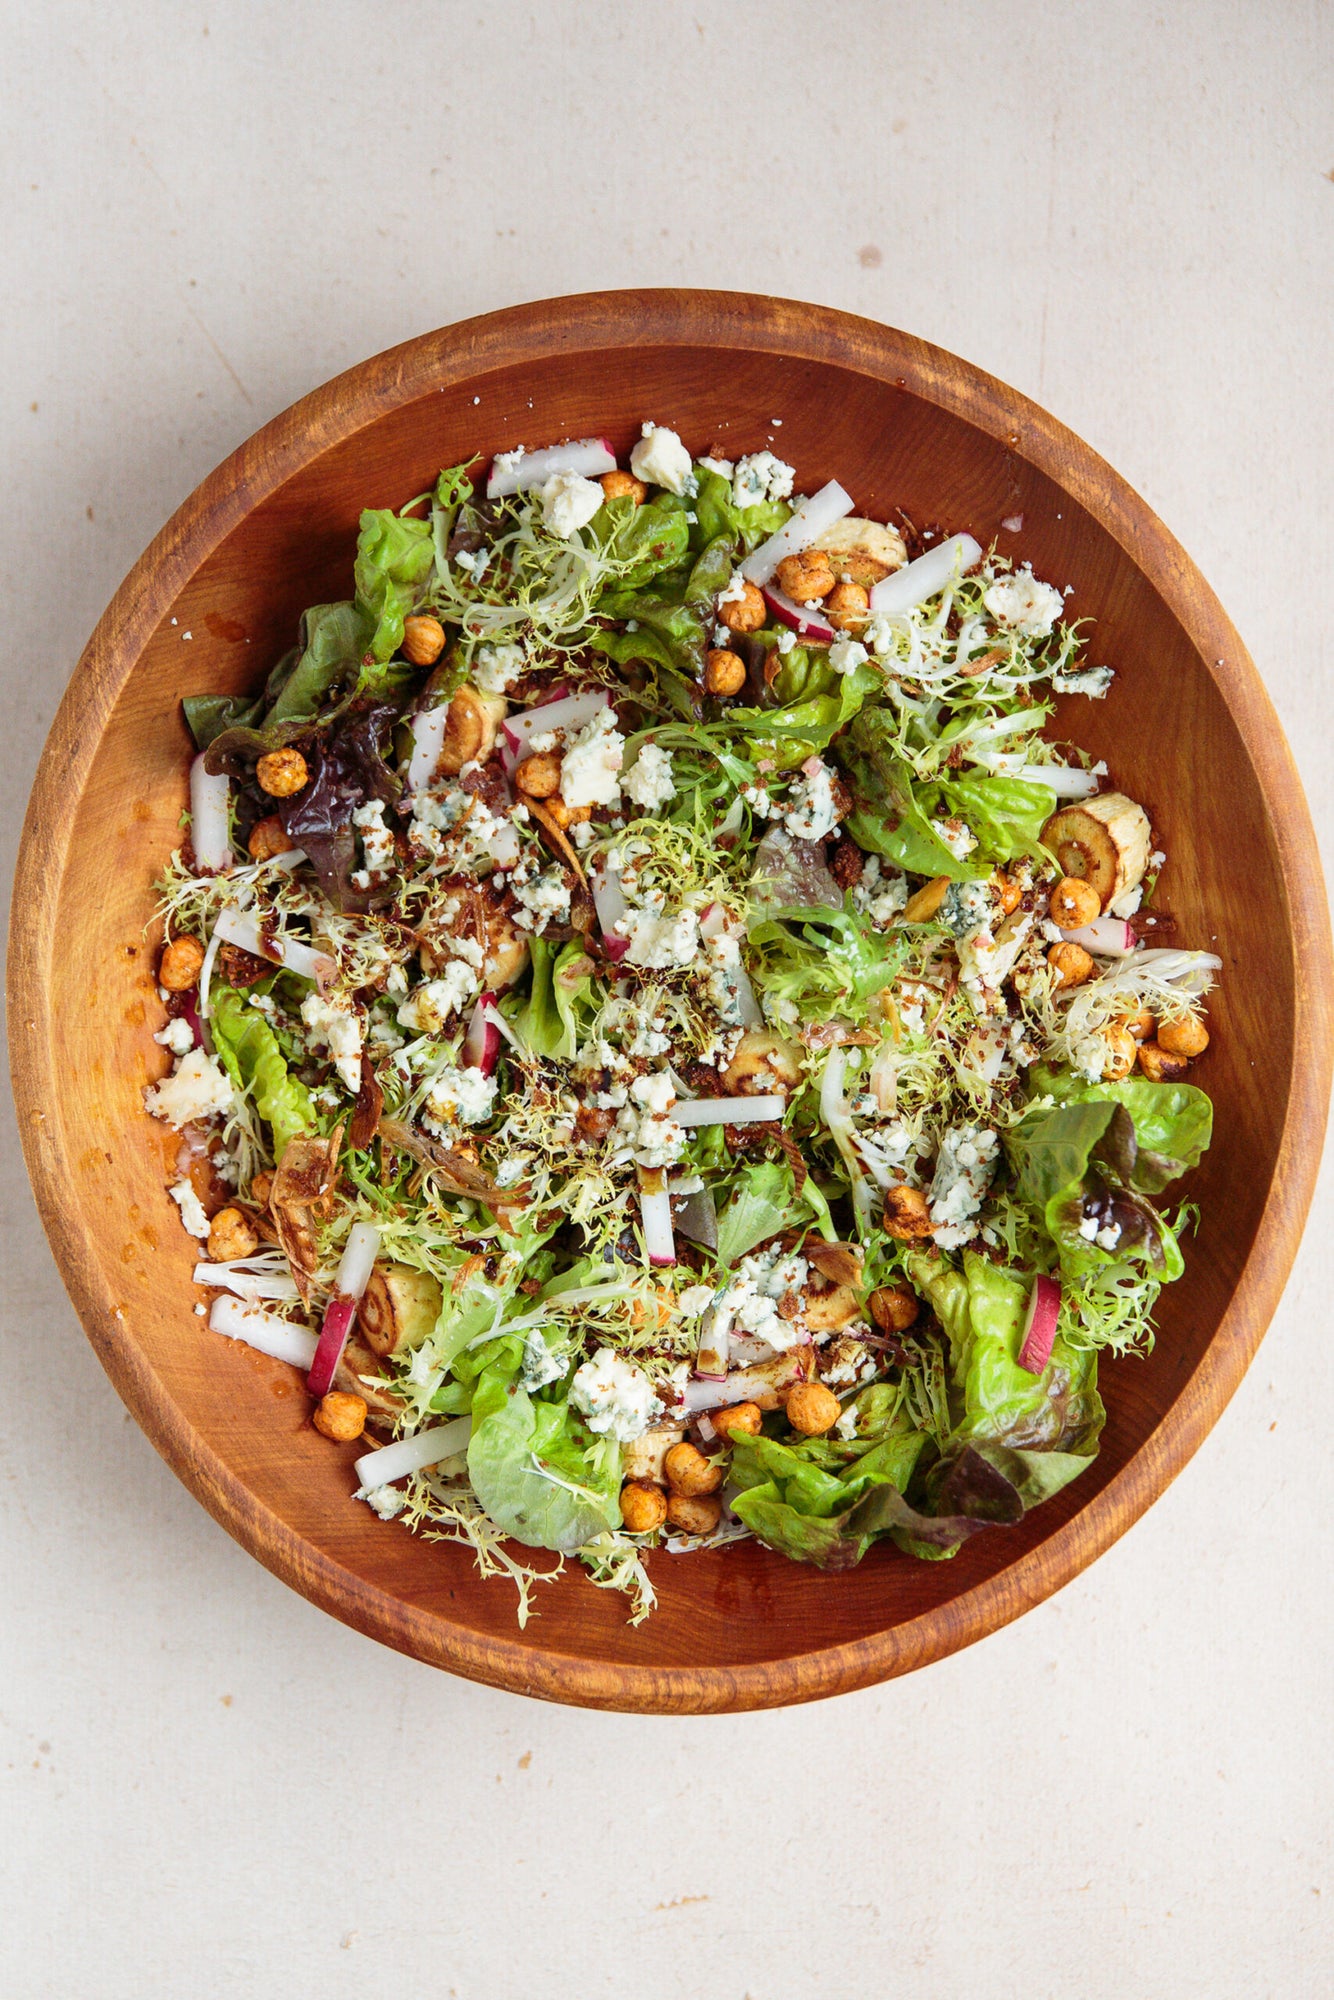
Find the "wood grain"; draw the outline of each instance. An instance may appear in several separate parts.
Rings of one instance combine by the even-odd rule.
[[[121,586],[84,653],[53,726],[29,807],[16,883],[10,947],[11,1057],[26,1158],[52,1248],[90,1339],[123,1399],[171,1465],[217,1519],[275,1573],[350,1624],[425,1661],[536,1696],[612,1708],[665,1711],[738,1709],[821,1697],[916,1668],[984,1635],[1060,1587],[1130,1525],[1188,1460],[1234,1390],[1273,1313],[1305,1219],[1321,1144],[1334,1054],[1328,917],[1309,820],[1292,761],[1263,688],[1224,612],[1183,551],[1128,485],[1052,417],[960,360],[900,333],[822,308],[729,294],[645,291],[544,302],[449,327],[370,360],[306,398],[243,445],[182,507]],[[837,474],[871,515],[898,507],[1032,558],[1038,574],[1073,587],[1069,612],[1097,618],[1091,655],[1119,669],[1105,704],[1071,703],[1069,726],[1147,806],[1170,860],[1163,893],[1184,941],[1213,945],[1224,957],[1212,1046],[1197,1075],[1217,1104],[1216,1144],[1188,1190],[1203,1211],[1183,1282],[1165,1294],[1155,1355],[1106,1367],[1107,1433],[1094,1470],[1015,1530],[974,1538],[951,1563],[924,1565],[880,1549],[849,1574],[827,1578],[754,1546],[652,1564],[661,1609],[632,1633],[621,1601],[572,1573],[539,1593],[540,1616],[519,1634],[507,1585],[479,1583],[466,1550],[425,1544],[348,1501],[350,1456],[313,1434],[294,1373],[208,1334],[193,1313],[192,1257],[164,1188],[164,1139],[141,1114],[141,1087],[163,1071],[149,921],[152,878],[175,841],[189,751],[177,708],[183,692],[251,685],[288,643],[303,605],[347,592],[359,508],[400,503],[468,452],[598,432],[626,448],[645,416],[677,426],[692,449],[773,446],[796,465],[803,490]]]

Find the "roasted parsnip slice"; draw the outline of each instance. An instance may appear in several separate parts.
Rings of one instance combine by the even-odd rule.
[[[1149,820],[1142,807],[1122,793],[1109,793],[1059,810],[1043,827],[1042,842],[1056,854],[1064,876],[1087,882],[1097,895],[1102,909],[1140,883],[1148,861],[1151,836]]]
[[[397,1263],[377,1263],[373,1268],[359,1311],[359,1329],[368,1346],[379,1356],[389,1356],[425,1337],[433,1330],[441,1308],[442,1292],[439,1282],[431,1275]]]

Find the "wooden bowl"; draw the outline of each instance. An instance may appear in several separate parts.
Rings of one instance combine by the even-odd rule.
[[[1137,1518],[1197,1448],[1236,1386],[1274,1310],[1296,1249],[1317,1166],[1331,1073],[1330,944],[1313,834],[1289,752],[1257,675],[1211,590],[1149,508],[1095,454],[1039,408],[965,363],[903,334],[825,309],[729,294],[655,291],[576,298],[522,307],[427,335],[353,369],[269,424],[202,484],[136,564],[91,639],[51,731],[27,816],[14,905],[11,965],[13,1062],[24,1149],[51,1245],[90,1339],[124,1401],[175,1471],[222,1524],[276,1574],[351,1625],[425,1661],[536,1696],[602,1707],[662,1711],[732,1710],[827,1696],[921,1666],[991,1631],[1063,1585]],[[651,1562],[661,1605],[646,1626],[629,1629],[622,1597],[593,1589],[577,1566],[537,1596],[539,1615],[520,1633],[509,1583],[478,1580],[468,1550],[423,1542],[350,1501],[352,1455],[314,1434],[296,1373],[210,1334],[193,1312],[192,1252],[163,1186],[176,1142],[143,1116],[141,1090],[166,1069],[153,973],[152,881],[177,839],[189,751],[177,704],[187,691],[249,688],[288,645],[305,604],[347,595],[359,508],[402,503],[471,451],[605,432],[624,452],[645,417],[675,426],[693,449],[755,450],[771,439],[808,491],[835,474],[872,516],[896,507],[1031,558],[1039,576],[1074,586],[1069,612],[1096,617],[1091,656],[1119,669],[1105,703],[1073,702],[1068,724],[1149,812],[1170,856],[1162,897],[1186,943],[1217,946],[1226,966],[1210,1010],[1214,1041],[1197,1074],[1216,1102],[1216,1143],[1186,1190],[1202,1211],[1183,1281],[1164,1293],[1156,1352],[1104,1368],[1108,1423],[1094,1468],[1018,1528],[978,1535],[950,1563],[922,1564],[882,1547],[851,1572],[828,1577],[755,1546]]]

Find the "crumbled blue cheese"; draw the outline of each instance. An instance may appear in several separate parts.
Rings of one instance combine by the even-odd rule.
[[[561,539],[570,539],[593,518],[603,503],[604,495],[600,484],[578,474],[564,472],[554,474],[544,482],[539,491],[544,528]]]
[[[514,890],[516,901],[522,907],[514,911],[515,921],[523,928],[542,933],[550,922],[565,923],[569,917],[571,905],[571,893],[568,881],[560,869],[551,867],[530,880],[516,883]]]
[[[792,786],[783,815],[784,823],[794,838],[810,841],[820,840],[833,831],[839,820],[839,810],[832,791],[834,772],[817,758],[815,769],[808,773],[804,770]]]
[[[742,1258],[724,1291],[717,1298],[719,1323],[764,1340],[776,1351],[784,1351],[808,1337],[800,1318],[786,1319],[778,1312],[778,1304],[788,1293],[799,1294],[810,1272],[806,1260],[797,1254],[771,1250]]]
[[[786,627],[776,633],[775,640],[775,647],[780,656],[785,656],[792,651],[797,643],[797,634],[790,628]]]
[[[930,823],[931,828],[943,844],[960,860],[965,859],[977,845],[976,837],[964,821],[955,819],[948,820],[932,819]]]
[[[520,1380],[523,1387],[530,1395],[560,1379],[565,1371],[565,1363],[554,1355],[539,1330],[534,1329],[525,1334]]]
[[[662,749],[656,743],[648,742],[642,746],[634,764],[622,782],[622,788],[627,796],[645,812],[657,812],[677,795],[673,777],[671,753]]]
[[[671,1077],[665,1070],[634,1078],[630,1086],[630,1099],[617,1114],[617,1131],[631,1146],[636,1163],[646,1169],[662,1169],[675,1164],[680,1158],[686,1143],[686,1131],[669,1115],[677,1100]]]
[[[768,450],[745,456],[736,464],[733,476],[733,502],[738,509],[745,510],[760,504],[788,499],[793,493],[794,469]]]
[[[755,817],[766,820],[776,816],[779,810],[765,786],[748,785],[741,788],[740,795]]]
[[[872,612],[863,628],[861,636],[863,641],[878,658],[895,651],[902,629],[902,623],[897,624],[885,613]]]
[[[631,451],[630,464],[634,476],[648,483],[655,484],[678,496],[694,492],[696,485],[691,458],[677,433],[646,421],[642,428],[642,436]]]
[[[489,547],[483,546],[475,551],[459,550],[454,557],[456,564],[470,574],[474,582],[480,581],[490,561],[491,551]]]
[[[676,1301],[678,1311],[685,1317],[700,1318],[713,1304],[715,1293],[711,1286],[701,1284],[688,1287],[679,1294]]]
[[[963,988],[975,1015],[980,1018],[1006,1012],[1001,984],[1012,972],[1020,952],[1031,934],[1036,920],[1033,913],[1016,911],[1002,924],[999,937],[994,937],[989,929],[984,929],[970,938],[961,939],[957,947]]]
[[[1101,699],[1105,697],[1114,678],[1114,669],[1104,665],[1068,673],[1057,672],[1052,675],[1052,687],[1058,694],[1082,694],[1091,699]]]
[[[1108,906],[1108,914],[1123,919],[1128,919],[1139,911],[1142,902],[1143,886],[1141,882],[1111,901]]]
[[[866,647],[847,633],[840,633],[830,645],[827,656],[829,666],[839,675],[846,675],[867,662],[869,655]]]
[[[999,1143],[996,1131],[971,1124],[964,1124],[947,1130],[942,1139],[929,1196],[934,1239],[940,1248],[959,1248],[974,1235],[973,1221],[981,1207],[997,1166]]]
[[[706,455],[697,462],[701,468],[711,471],[730,482],[733,475],[734,466],[732,461]]]
[[[326,1047],[343,1086],[354,1096],[359,1092],[361,1078],[362,1024],[351,999],[336,993],[327,999],[313,992],[301,1004],[301,1017],[315,1045]]]
[[[940,907],[939,923],[957,939],[971,938],[988,928],[992,909],[988,882],[982,881],[951,882]]]
[[[661,970],[682,968],[694,962],[700,947],[698,916],[693,909],[684,908],[675,913],[664,913],[652,908],[631,907],[614,925],[616,932],[630,941],[626,957],[629,963],[640,968]]]
[[[747,580],[741,571],[737,570],[733,573],[728,582],[717,594],[716,602],[719,607],[731,603],[741,603],[746,596]]]
[[[451,1068],[444,1069],[434,1080],[426,1097],[422,1115],[424,1124],[442,1137],[448,1137],[451,1127],[462,1125],[472,1126],[484,1122],[492,1115],[499,1081],[495,1076],[488,1077],[477,1067]]]
[[[364,867],[352,874],[353,887],[364,890],[377,886],[393,873],[397,865],[397,853],[393,831],[384,824],[384,804],[377,798],[353,810],[352,820],[362,839]]]
[[[189,1179],[181,1179],[169,1187],[168,1191],[173,1201],[177,1204],[185,1230],[194,1238],[202,1240],[207,1238],[209,1233],[209,1220]]]
[[[476,973],[464,961],[455,959],[446,966],[441,976],[421,983],[397,1009],[397,1024],[418,1034],[438,1035],[444,1032],[451,1017],[456,1015],[479,989]]]
[[[213,1058],[200,1049],[193,1049],[180,1059],[174,1073],[144,1091],[144,1104],[150,1114],[178,1130],[190,1122],[206,1120],[230,1113],[234,1104],[234,1087]]]
[[[576,733],[566,749],[562,763],[560,795],[566,807],[572,810],[585,806],[616,806],[620,800],[619,774],[624,756],[624,738],[616,727],[615,710],[608,704]]]
[[[824,1385],[835,1392],[862,1387],[875,1378],[878,1368],[875,1356],[856,1335],[844,1332],[819,1353],[819,1376]]]
[[[353,1497],[364,1502],[384,1521],[393,1520],[407,1504],[407,1492],[388,1484],[382,1484],[371,1489],[359,1488]]]
[[[154,1041],[169,1050],[173,1055],[180,1056],[187,1054],[194,1046],[194,1034],[187,1019],[177,1017],[167,1022],[165,1026],[154,1034]]]
[[[867,857],[861,878],[852,890],[853,905],[878,930],[888,929],[907,904],[909,893],[907,877],[877,856]]]
[[[624,1443],[640,1437],[664,1408],[645,1373],[605,1345],[577,1370],[572,1381],[569,1400],[572,1406],[584,1415],[591,1430]]]
[[[999,625],[1024,637],[1043,638],[1049,635],[1063,608],[1062,594],[1053,587],[1034,578],[1030,564],[1011,574],[1000,577],[988,587],[983,596],[984,606]]]
[[[516,643],[499,642],[480,646],[472,664],[471,679],[480,692],[491,695],[503,695],[523,673],[527,664],[524,648]]]

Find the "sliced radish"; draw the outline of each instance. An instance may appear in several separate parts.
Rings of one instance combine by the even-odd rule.
[[[364,1454],[353,1463],[362,1491],[370,1491],[398,1480],[466,1450],[471,1432],[471,1417],[466,1415],[449,1422],[418,1432],[412,1436]]]
[[[230,869],[233,861],[229,830],[230,781],[225,774],[211,774],[206,770],[203,753],[193,760],[190,773],[191,840],[199,873],[216,873]]]
[[[372,1271],[381,1241],[380,1232],[370,1224],[356,1222],[350,1230],[335,1280],[334,1294],[327,1306],[319,1340],[307,1380],[307,1387],[312,1396],[319,1398],[329,1391]]]
[[[822,534],[836,522],[853,512],[855,503],[837,481],[831,481],[796,509],[784,526],[743,561],[739,571],[747,580],[760,585],[767,583],[781,561],[814,545]]]
[[[483,996],[487,1021],[501,1038],[512,1047],[521,1060],[530,1058],[531,1050],[501,1013],[494,995]]]
[[[1035,1280],[1029,1299],[1018,1357],[1018,1365],[1036,1375],[1040,1375],[1048,1363],[1055,1337],[1062,1294],[1060,1284],[1050,1276],[1038,1275]]]
[[[612,962],[619,962],[630,949],[630,939],[619,934],[616,927],[627,915],[629,907],[623,892],[619,870],[605,861],[590,873],[589,879],[604,950]]]
[[[734,1370],[722,1381],[696,1378],[685,1384],[683,1396],[684,1408],[689,1415],[728,1406],[762,1396],[769,1397],[794,1383],[808,1378],[811,1348],[793,1348],[753,1368]]]
[[[978,561],[983,553],[979,544],[968,534],[951,537],[877,583],[870,592],[870,608],[873,613],[902,615],[935,596],[960,577]]]
[[[731,1314],[719,1307],[710,1308],[703,1321],[693,1373],[696,1379],[718,1383],[726,1382],[728,1372],[731,1326]]]
[[[739,964],[731,969],[743,1025],[749,1029],[763,1026],[764,1017],[745,968]]]
[[[243,1342],[258,1351],[301,1368],[310,1368],[318,1345],[316,1335],[307,1328],[224,1293],[213,1300],[208,1322],[211,1329],[229,1338]]]
[[[609,703],[609,696],[604,689],[593,689],[508,716],[501,726],[503,735],[517,754],[521,754],[532,734],[552,730],[568,730],[581,726],[595,717]]]
[[[645,1250],[650,1266],[654,1268],[669,1268],[677,1263],[670,1196],[661,1173],[649,1177],[660,1183],[655,1186],[641,1186],[640,1195],[641,1216]]]
[[[563,472],[595,479],[616,469],[616,459],[608,440],[600,438],[573,440],[557,446],[529,452],[522,447],[510,452],[500,453],[493,459],[486,490],[488,499],[504,497],[539,486],[552,476]]]
[[[836,636],[835,630],[821,614],[808,610],[771,583],[763,586],[763,594],[770,610],[779,621],[802,637],[831,642]]]
[[[407,782],[409,791],[419,791],[429,785],[435,773],[443,747],[450,706],[447,700],[431,708],[419,711],[412,719],[413,748],[408,767]]]
[[[1095,774],[1078,768],[1055,765],[1023,765],[1008,774],[1025,782],[1045,786],[1059,798],[1085,798],[1098,790],[1100,779]]]
[[[494,1013],[494,994],[483,993],[474,1007],[463,1045],[465,1065],[478,1069],[483,1076],[490,1076],[494,1070],[500,1052],[501,1036],[497,1022],[499,1017]]]
[[[314,980],[323,991],[337,976],[338,966],[332,958],[301,941],[283,934],[262,931],[257,917],[232,906],[223,910],[215,923],[214,939],[232,944],[272,963],[280,964],[297,975]]]
[[[1090,952],[1104,956],[1127,957],[1136,949],[1136,938],[1131,924],[1123,919],[1101,916],[1089,925],[1073,929],[1063,929],[1061,935],[1065,941],[1078,945]]]
[[[781,1095],[722,1098],[706,1098],[678,1101],[669,1115],[682,1127],[697,1127],[730,1123],[743,1124],[774,1121],[782,1118],[787,1102]]]
[[[721,934],[727,927],[728,918],[725,906],[716,902],[710,902],[704,909],[699,918],[699,929],[701,937],[707,940]]]

